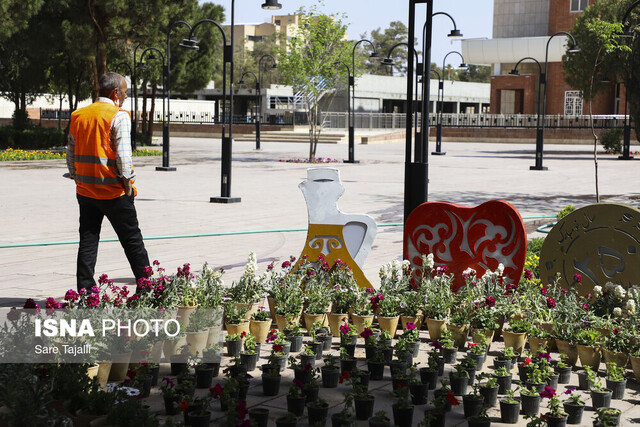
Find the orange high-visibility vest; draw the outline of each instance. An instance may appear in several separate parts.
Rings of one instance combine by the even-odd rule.
[[[96,199],[114,199],[125,194],[121,179],[118,175],[117,171],[116,152],[111,145],[110,138],[111,125],[120,108],[113,104],[102,102],[95,102],[88,106],[77,110],[71,115],[69,131],[75,140],[75,170],[76,190],[79,195]]]

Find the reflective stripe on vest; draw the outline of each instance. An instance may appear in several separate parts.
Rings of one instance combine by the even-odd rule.
[[[119,108],[113,104],[104,102],[96,102],[88,106],[75,111],[71,117],[69,130],[75,141],[76,190],[79,195],[96,199],[114,199],[125,194],[121,179],[118,175],[116,153],[110,139],[111,126]]]

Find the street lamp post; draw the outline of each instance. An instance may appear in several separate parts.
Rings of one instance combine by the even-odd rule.
[[[265,60],[270,59],[273,61],[273,65],[272,69],[277,67],[277,63],[274,56],[270,54],[265,54],[261,56],[258,62],[258,80],[257,78],[258,86],[258,105],[256,127],[256,150],[260,150],[261,136],[261,127],[262,105],[262,97],[261,93],[262,81],[262,61]]]
[[[460,52],[456,51],[450,51],[444,56],[443,60],[442,73],[442,77],[439,81],[439,90],[441,98],[439,105],[439,115],[437,124],[436,139],[436,151],[432,152],[431,155],[446,155],[446,152],[441,151],[442,133],[443,112],[444,102],[444,91],[445,69],[445,62],[447,57],[451,54],[457,54],[463,60],[459,67],[462,68],[466,68],[465,60],[463,56]]]
[[[128,63],[124,62],[122,62],[116,65],[116,69],[123,67],[127,69],[128,73],[128,74],[131,78],[133,85],[133,92],[135,89],[135,83],[133,83],[134,75],[135,75],[133,70],[135,69],[135,58],[134,60],[134,66],[132,70],[132,68]],[[132,128],[130,133],[131,135],[131,139],[132,149],[134,152],[136,148],[135,143],[135,122],[133,122]],[[135,91],[134,93],[134,103],[135,101]]]
[[[532,57],[526,57],[519,60],[509,74],[517,76],[520,75],[517,69],[518,65],[522,62],[528,60],[534,61],[537,65],[539,69],[538,90],[538,102],[537,111],[536,130],[536,134],[539,135],[541,134],[541,126],[543,125],[545,117],[544,116],[544,112],[542,112],[542,120],[541,117],[541,113],[542,107],[540,98],[542,90],[541,86],[544,82],[546,87],[546,74],[542,72],[542,67],[539,61]]]
[[[548,168],[543,166],[543,153],[544,135],[546,111],[546,99],[548,75],[548,53],[551,40],[558,35],[565,35],[569,37],[572,43],[568,49],[568,53],[572,53],[579,52],[579,48],[577,46],[574,38],[570,33],[563,31],[559,31],[550,36],[546,44],[545,55],[545,67],[544,88],[542,106],[542,123],[537,131],[536,140],[536,152],[535,165],[530,167],[530,170],[548,170]]]
[[[139,43],[134,49],[133,62],[134,65],[132,71],[132,80],[134,103],[134,112],[132,122],[132,149],[135,150],[137,146],[137,134],[138,112],[138,96],[137,79],[136,70],[137,52],[138,48],[143,44]]]
[[[255,113],[254,118],[256,129],[256,150],[260,150],[259,139],[259,129],[260,123],[258,118],[259,114],[260,92],[260,87],[259,78],[251,71],[245,71],[241,76],[241,78],[238,84],[245,84],[244,77],[250,74],[254,78],[255,84],[256,95],[255,96]]]
[[[620,160],[631,160],[635,157],[630,156],[630,135],[631,131],[630,124],[630,118],[628,114],[628,106],[629,86],[630,78],[626,75],[625,82],[625,118],[623,136],[623,154],[617,158]],[[621,21],[624,26],[624,34],[631,34],[630,26],[627,22],[630,16],[631,11],[639,5],[640,5],[640,0],[636,0],[626,11]]]
[[[349,130],[351,137],[352,135],[352,130],[351,113],[350,92],[347,95],[347,126]],[[336,61],[333,65],[342,65],[346,68],[347,72],[348,80],[348,91],[351,86],[352,77],[350,68],[347,64],[341,61]],[[349,143],[349,160],[343,161],[346,163],[357,163],[353,157],[353,147],[351,141]]]
[[[348,102],[351,102],[351,113],[348,130],[349,145],[348,160],[344,160],[345,163],[358,163],[355,159],[355,132],[354,128],[355,124],[355,55],[358,45],[364,42],[368,43],[373,50],[370,56],[372,58],[377,58],[378,56],[374,45],[370,40],[362,39],[354,44],[352,52],[352,65],[351,69],[353,74],[349,73],[348,82],[351,93],[351,100],[348,99]]]
[[[169,146],[168,135],[165,130],[166,128],[166,118],[167,116],[165,100],[166,96],[167,68],[164,55],[157,47],[149,47],[142,52],[140,61],[135,67],[142,69],[147,67],[144,60],[146,54],[149,53],[148,58],[151,60],[156,59],[153,52],[157,52],[160,56],[162,60],[162,84],[163,88],[162,99],[162,116],[163,138],[163,166],[165,161],[165,153],[168,162],[168,154]]]

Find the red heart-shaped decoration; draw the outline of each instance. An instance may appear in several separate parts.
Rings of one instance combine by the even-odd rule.
[[[425,202],[412,211],[405,224],[404,235],[404,253],[411,263],[415,279],[420,279],[415,275],[422,266],[422,255],[433,253],[436,266],[448,266],[447,273],[454,275],[452,289],[456,291],[465,284],[462,272],[469,267],[475,269],[479,278],[488,270],[495,271],[501,262],[504,266],[504,284],[519,283],[526,256],[526,233],[524,224],[517,210],[508,201],[492,200],[475,207],[468,207],[446,202]]]

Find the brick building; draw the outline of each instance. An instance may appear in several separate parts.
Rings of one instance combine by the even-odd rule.
[[[545,71],[545,55],[547,43],[550,36],[560,31],[570,31],[576,20],[594,0],[494,0],[493,39],[462,40],[462,53],[470,64],[492,64],[490,112],[496,114],[533,114],[537,113],[540,69],[533,60],[522,61],[518,66],[518,76],[508,74],[520,59],[531,56],[540,62],[543,74],[546,72],[547,86],[546,115],[577,115],[588,114],[588,105],[582,100],[581,93],[565,83],[561,59],[570,44],[570,40],[564,35],[555,36],[549,43],[548,58],[548,69]],[[593,114],[624,114],[624,88],[612,83],[610,88],[597,97],[593,103]]]

